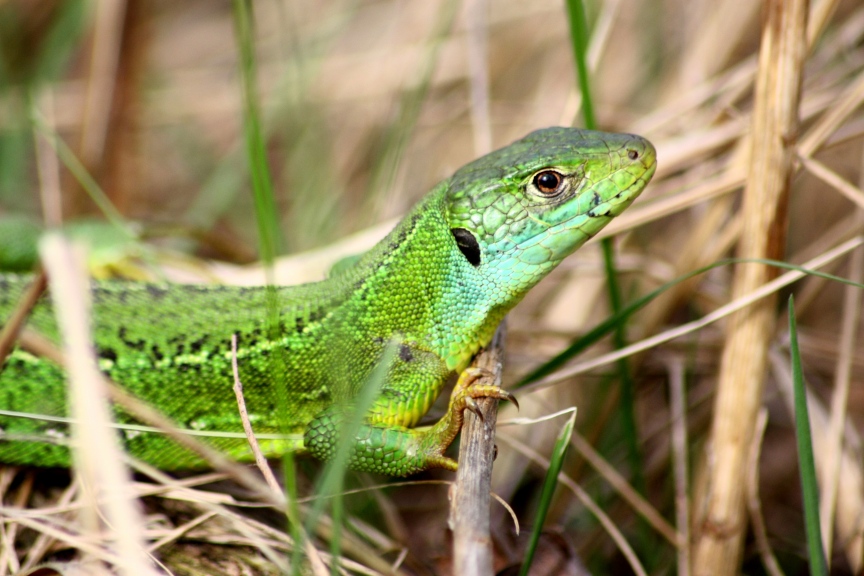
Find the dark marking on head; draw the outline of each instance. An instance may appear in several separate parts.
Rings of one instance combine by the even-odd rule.
[[[599,193],[595,191],[592,198],[593,202],[593,206],[595,206],[599,205],[602,201],[601,197]]]
[[[610,213],[611,209],[608,205],[603,212],[599,212],[594,209],[589,210],[586,214],[591,218],[604,217],[608,217]]]
[[[410,346],[401,343],[399,351],[399,356],[402,361],[407,363],[413,361],[414,357]]]
[[[472,266],[477,267],[481,264],[481,255],[479,243],[471,232],[463,228],[454,228],[450,230],[455,239],[457,246]]]

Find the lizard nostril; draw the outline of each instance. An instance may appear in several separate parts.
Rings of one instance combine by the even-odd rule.
[[[639,153],[637,150],[631,149],[629,150],[628,151],[628,156],[630,160],[634,160],[634,161],[639,158]]]

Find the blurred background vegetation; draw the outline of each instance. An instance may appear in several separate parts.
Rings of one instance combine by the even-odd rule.
[[[582,124],[567,14],[562,0],[261,0],[254,2],[257,79],[284,254],[313,250],[382,222],[385,226],[344,249],[358,252],[436,183],[473,158],[542,126]],[[243,133],[242,93],[232,3],[220,0],[0,0],[0,215],[44,223],[108,219],[148,240],[112,256],[122,260],[154,250],[227,281],[246,268],[217,268],[213,261],[242,265],[257,261],[258,241]],[[659,170],[647,192],[614,226],[623,292],[629,301],[677,277],[736,253],[763,3],[732,0],[587,1],[592,95],[599,129],[640,133],[658,146]],[[683,558],[671,540],[684,532],[675,513],[674,460],[688,462],[688,496],[696,509],[723,334],[723,321],[634,357],[636,430],[628,431],[616,377],[609,365],[519,397],[523,417],[537,417],[566,406],[578,406],[578,439],[564,470],[602,506],[632,544],[649,574],[672,574]],[[864,114],[864,6],[857,0],[812,0],[810,19],[812,46],[804,74],[801,141],[826,125],[830,129],[795,178],[790,199],[786,260],[799,264],[861,233]],[[852,312],[841,285],[811,277],[794,285],[807,381],[824,423],[837,386],[848,386],[844,461],[831,556],[833,574],[861,573],[864,488],[859,436],[864,419],[864,346],[855,337],[861,318],[841,337],[842,320]],[[609,314],[600,252],[590,244],[565,263],[511,315],[505,387],[554,355]],[[766,550],[773,551],[786,574],[808,574],[791,415],[781,374],[770,370],[765,395],[768,419],[756,480],[767,539],[748,528],[742,564],[749,575],[769,572]],[[449,555],[445,488],[419,486],[386,489],[352,503],[352,529],[373,553],[345,552],[366,566],[383,558],[406,574],[447,574]],[[539,546],[535,574],[578,574],[582,563],[597,575],[632,571],[610,537],[569,491],[561,490]],[[174,573],[251,573],[272,573],[242,529],[213,521],[196,527],[161,551]],[[517,438],[546,455],[563,422],[501,427],[494,490],[513,506],[523,525],[531,523],[544,471],[506,439]],[[628,324],[628,336],[635,341],[707,315],[729,300],[732,266],[723,266],[669,290]],[[496,569],[518,564],[524,544],[504,510],[494,507]],[[649,523],[590,452],[591,446],[667,523]],[[147,500],[154,535],[188,521],[188,509],[172,518],[173,504]],[[686,419],[672,419],[669,382],[676,373],[686,382]],[[309,280],[303,262],[333,260],[327,251],[287,261],[286,281]],[[687,432],[688,450],[672,455],[673,430]],[[778,321],[775,354],[786,354],[785,321]],[[854,276],[843,258],[829,272]],[[594,358],[610,350],[606,342],[585,353]],[[98,188],[111,203],[100,205]]]

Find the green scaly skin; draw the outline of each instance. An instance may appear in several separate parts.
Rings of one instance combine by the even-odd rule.
[[[341,423],[351,412],[352,402],[390,345],[394,350],[378,395],[355,437],[350,467],[391,475],[408,475],[431,467],[456,468],[456,463],[443,454],[461,427],[463,409],[476,397],[508,397],[495,388],[471,384],[471,377],[460,378],[445,416],[429,428],[413,429],[435,400],[451,373],[463,373],[476,351],[489,342],[500,320],[538,281],[633,202],[654,174],[656,157],[652,144],[637,136],[558,128],[543,129],[463,167],[433,190],[373,249],[323,282],[275,289],[280,313],[278,338],[268,338],[268,288],[99,282],[93,287],[95,340],[103,372],[185,428],[203,432],[230,432],[234,436],[209,439],[215,446],[237,459],[250,459],[232,387],[230,336],[237,333],[239,370],[251,423],[266,454],[273,456],[288,450],[305,450],[325,460],[335,452]],[[0,373],[0,463],[66,467],[70,462],[63,373],[47,361],[16,348]],[[199,468],[205,463],[158,432],[127,428],[120,433],[128,453],[163,469]],[[0,281],[0,319],[7,318],[28,283],[25,277],[1,276]],[[46,296],[32,312],[28,325],[57,342],[57,328]],[[19,413],[61,417],[51,420],[23,417]],[[116,414],[121,423],[136,424],[122,412]]]

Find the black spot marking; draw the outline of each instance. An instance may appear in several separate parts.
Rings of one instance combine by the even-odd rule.
[[[454,228],[450,230],[455,239],[457,246],[472,266],[477,267],[481,264],[481,255],[479,243],[471,232],[463,228]]]
[[[387,240],[387,246],[383,253],[384,258],[400,250],[407,238],[409,234],[413,233],[416,226],[422,215],[418,212],[413,214],[405,221],[400,225],[398,234],[393,238]],[[363,284],[366,280],[360,280],[359,284]]]
[[[152,284],[145,284],[145,288],[149,295],[155,299],[159,299],[164,297],[169,292],[167,288],[160,286]]]
[[[189,343],[190,351],[192,354],[196,354],[200,352],[203,348],[206,342],[206,338],[202,337]]]
[[[321,320],[326,316],[326,311],[322,308],[310,311],[308,318],[309,322],[313,323],[317,322]]]
[[[413,361],[414,357],[411,349],[409,345],[401,344],[399,351],[399,356],[402,361],[407,363]]]
[[[117,362],[118,356],[115,350],[109,348],[100,350],[99,355],[102,358],[108,360],[112,362]]]
[[[156,344],[151,347],[151,351],[154,358],[157,362],[162,360],[164,359],[164,355]]]
[[[139,351],[144,351],[146,347],[147,343],[143,339],[133,340],[127,337],[127,330],[125,326],[121,326],[118,332],[118,337],[125,345],[131,349]]]

